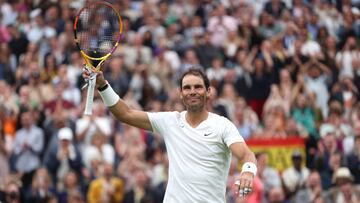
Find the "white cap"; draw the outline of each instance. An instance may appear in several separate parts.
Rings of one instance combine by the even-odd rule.
[[[69,5],[69,7],[75,9],[79,9],[83,7],[83,3],[80,1],[72,1]]]
[[[320,128],[320,135],[322,138],[328,135],[328,134],[335,133],[335,127],[331,124],[322,124]]]
[[[49,27],[44,29],[44,34],[46,38],[51,38],[56,36],[56,30],[52,28]]]
[[[41,9],[39,8],[32,10],[29,15],[31,19],[33,19],[41,14]]]
[[[63,127],[65,128],[61,128],[58,133],[58,136],[59,140],[67,140],[71,141],[73,138],[73,133],[71,129],[67,127]]]
[[[321,52],[321,47],[318,42],[311,40],[304,43],[304,44],[301,48],[301,53],[306,56],[313,56]]]
[[[352,7],[351,10],[352,14],[356,15],[360,15],[360,10],[356,7]]]
[[[343,179],[347,179],[351,181],[355,180],[354,179],[350,171],[347,167],[341,167],[339,168],[338,168],[334,174],[333,178],[333,182],[337,182],[335,181],[340,178]]]

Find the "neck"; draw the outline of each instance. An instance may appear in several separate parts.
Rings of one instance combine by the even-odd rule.
[[[107,182],[110,182],[111,178],[111,176],[105,175],[104,178]]]
[[[203,110],[199,112],[187,111],[186,115],[186,119],[189,124],[193,127],[195,127],[201,123],[203,121],[207,119],[209,112],[204,109],[205,110]]]
[[[29,130],[30,130],[32,125],[28,125],[24,126],[24,129]]]

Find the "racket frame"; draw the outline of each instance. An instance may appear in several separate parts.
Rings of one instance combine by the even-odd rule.
[[[99,71],[102,65],[111,55],[116,49],[118,47],[122,34],[123,29],[123,25],[121,17],[118,11],[109,3],[105,1],[94,1],[96,2],[91,2],[89,3],[79,10],[77,14],[75,19],[73,28],[74,34],[74,40],[79,51],[84,59],[85,63],[85,66],[88,71],[90,71],[90,76],[88,81],[86,101],[85,106],[84,115],[91,115],[92,113],[92,109],[94,93],[96,82],[96,71]],[[77,32],[77,25],[79,21],[80,15],[84,9],[89,9],[93,4],[98,5],[104,5],[109,7],[115,12],[118,19],[119,25],[119,35],[114,45],[110,51],[110,52],[101,57],[92,57],[88,55],[81,49],[80,42]],[[91,62],[91,60],[94,61],[99,61],[99,63],[94,67]]]

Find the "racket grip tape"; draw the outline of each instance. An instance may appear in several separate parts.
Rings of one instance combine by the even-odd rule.
[[[92,109],[93,103],[94,93],[96,82],[96,77],[92,77],[94,78],[90,78],[88,82],[86,102],[85,105],[85,109],[84,114],[87,115],[92,115]]]

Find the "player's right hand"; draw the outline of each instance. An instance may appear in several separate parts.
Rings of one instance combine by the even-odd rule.
[[[86,82],[87,81],[90,79],[90,78],[92,74],[96,74],[96,88],[98,88],[104,86],[107,82],[104,77],[103,72],[99,70],[94,70],[94,69],[92,70],[87,68],[83,68],[83,70],[82,75]]]

